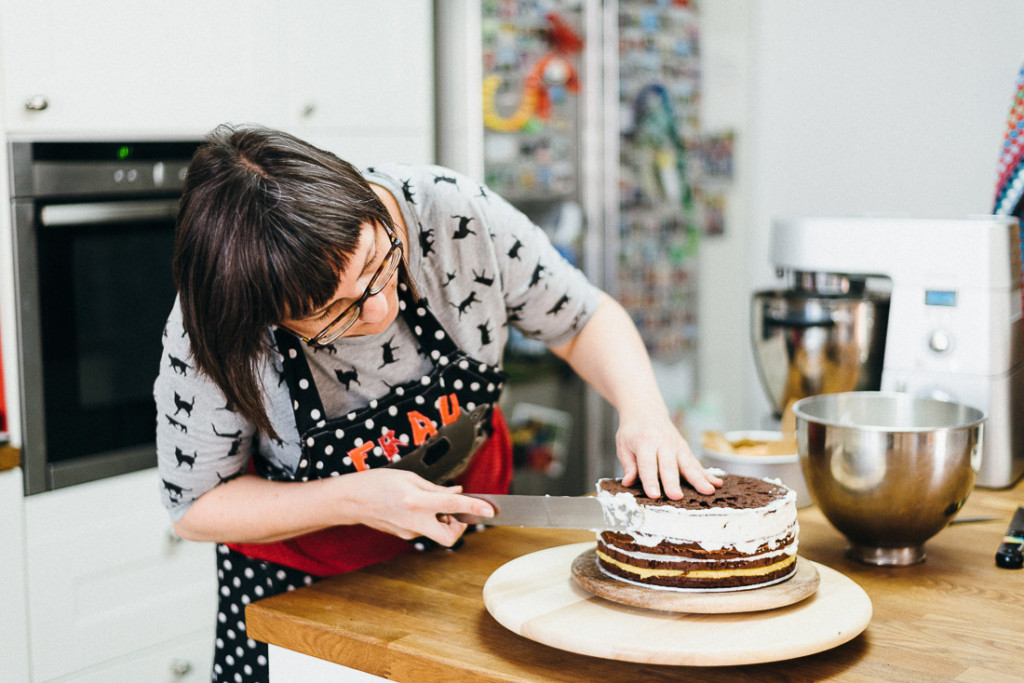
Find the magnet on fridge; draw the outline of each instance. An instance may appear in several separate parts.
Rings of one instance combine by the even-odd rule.
[[[660,27],[660,17],[656,10],[644,10],[640,17],[640,23],[642,28],[645,32],[652,33],[658,31]]]

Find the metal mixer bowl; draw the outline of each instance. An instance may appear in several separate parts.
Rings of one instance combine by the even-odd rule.
[[[971,493],[981,460],[984,412],[966,405],[897,393],[849,392],[814,396],[799,400],[793,407],[797,424],[798,453],[810,494],[828,520],[849,539],[848,556],[863,562],[878,565],[909,565],[925,560],[924,543],[946,526]]]
[[[757,292],[753,295],[751,315],[753,349],[759,374],[776,416],[780,416],[790,402],[812,395],[852,391],[876,390],[880,388],[889,304],[888,294],[868,292],[847,295],[778,289]]]

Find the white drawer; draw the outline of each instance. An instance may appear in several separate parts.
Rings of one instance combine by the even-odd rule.
[[[169,519],[159,502],[156,470],[149,470],[28,497],[25,508],[30,627],[29,632],[33,678],[39,682],[82,671],[210,627],[211,640],[217,605],[214,545],[179,541],[172,533]]]
[[[50,681],[48,683],[68,682],[83,683],[202,683],[210,681],[214,644],[214,629],[212,625],[207,631],[199,632],[88,670]]]

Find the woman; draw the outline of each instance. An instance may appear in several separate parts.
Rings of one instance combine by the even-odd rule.
[[[467,528],[449,514],[493,515],[490,505],[461,492],[506,492],[512,476],[508,432],[497,407],[503,376],[499,367],[510,324],[547,344],[618,409],[617,449],[627,483],[640,479],[648,495],[681,498],[680,473],[697,489],[710,493],[720,481],[704,472],[671,422],[637,332],[625,312],[559,256],[538,227],[490,190],[440,166],[380,166],[361,173],[336,157],[276,130],[220,128],[212,133],[191,164],[179,211],[174,269],[179,294],[164,332],[164,354],[155,388],[163,497],[180,537],[218,543],[220,602],[214,680],[256,680],[266,677],[265,647],[245,636],[244,607],[250,601],[396,556],[417,536],[451,547]]]

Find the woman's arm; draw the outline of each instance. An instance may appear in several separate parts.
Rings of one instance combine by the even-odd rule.
[[[616,434],[617,455],[623,467],[625,485],[630,485],[639,477],[647,496],[658,498],[663,493],[672,500],[681,498],[680,474],[701,493],[712,493],[721,480],[705,472],[674,424],[656,382],[648,354],[636,327],[624,309],[606,294],[602,294],[597,310],[578,335],[567,342],[551,348],[552,352],[569,363],[578,374],[617,409],[620,424]]]
[[[451,513],[465,513],[486,517],[493,516],[493,510],[487,502],[461,495],[461,486],[447,487],[436,485],[410,472],[387,468],[374,469],[308,482],[274,482],[252,475],[244,475],[220,485],[200,496],[174,526],[176,533],[187,540],[228,543],[263,543],[282,540],[335,525],[363,524],[405,539],[426,536],[442,545],[450,546],[461,536],[467,525],[450,518]]]

